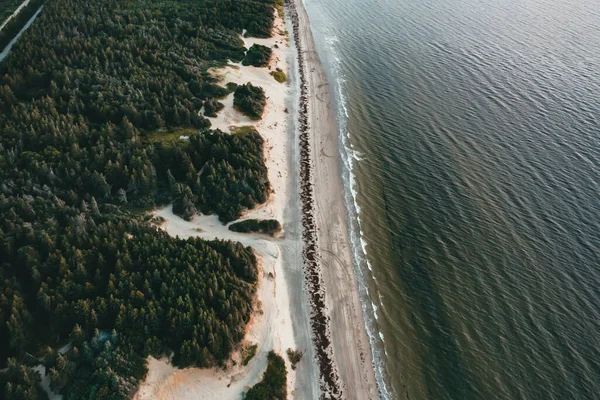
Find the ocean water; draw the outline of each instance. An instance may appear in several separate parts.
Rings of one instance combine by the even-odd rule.
[[[347,199],[359,279],[382,398],[439,399],[600,399],[600,1],[588,0],[305,0],[317,46],[328,73],[338,115],[347,187]]]

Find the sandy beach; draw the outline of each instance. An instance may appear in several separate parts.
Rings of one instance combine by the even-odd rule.
[[[324,388],[330,396],[352,399],[369,399],[378,397],[369,341],[364,323],[355,275],[347,219],[341,170],[342,161],[339,151],[338,130],[331,104],[331,94],[325,73],[314,45],[308,17],[300,0],[294,0],[295,6],[294,18],[296,39],[304,78],[302,82],[306,104],[305,126],[307,137],[301,144],[309,147],[310,155],[309,174],[313,187],[308,199],[304,199],[304,207],[312,205],[313,217],[311,223],[315,225],[305,231],[305,237],[314,236],[315,246],[304,253],[318,264],[322,288],[314,288],[319,296],[325,294],[325,311],[329,327],[319,326],[325,330],[331,341],[328,347],[327,338],[323,338],[321,345],[331,349],[325,349],[322,362],[334,364],[325,371],[338,380],[338,389],[327,383]],[[317,305],[313,303],[313,319]],[[303,190],[303,196],[307,196],[307,190]]]

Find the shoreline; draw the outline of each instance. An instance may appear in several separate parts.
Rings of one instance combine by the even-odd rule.
[[[363,399],[378,398],[378,392],[369,340],[363,314],[354,268],[342,177],[340,147],[337,125],[331,106],[331,95],[325,72],[317,54],[308,17],[301,0],[293,0],[287,5],[294,30],[300,79],[300,107],[299,114],[302,217],[306,281],[311,303],[311,321],[316,358],[319,363],[321,398],[340,398]]]

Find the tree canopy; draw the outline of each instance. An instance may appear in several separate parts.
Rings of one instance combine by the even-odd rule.
[[[249,65],[257,67],[264,67],[268,65],[273,51],[269,47],[257,44],[253,44],[248,50],[243,60],[242,59],[242,64],[247,66]]]
[[[282,357],[277,354],[273,351],[270,351],[268,355],[268,365],[261,381],[255,385],[246,393],[245,400],[263,400],[267,399],[274,400],[287,400],[287,372],[285,362]]]
[[[253,84],[249,82],[242,85],[238,85],[234,93],[234,106],[242,113],[253,119],[261,119],[266,103],[266,97],[264,91],[261,87],[252,85]]]
[[[240,32],[262,37],[271,35],[274,2],[263,0],[148,1],[144,0],[53,0],[46,3],[42,12],[0,65],[0,339],[0,399],[43,399],[46,395],[39,389],[40,375],[30,367],[41,362],[47,366],[52,388],[70,399],[93,398],[128,399],[146,373],[145,356],[173,355],[175,365],[207,367],[224,363],[235,344],[241,340],[250,315],[257,276],[257,261],[252,250],[238,243],[174,238],[150,225],[143,215],[148,208],[172,202],[177,214],[190,219],[196,212],[217,213],[223,222],[238,218],[244,210],[266,201],[270,189],[263,157],[263,140],[257,132],[230,134],[210,130],[210,122],[199,113],[203,105],[230,92],[216,84],[207,69],[225,64],[228,59],[241,61],[245,52]],[[191,133],[188,141],[163,140],[182,131]],[[55,352],[58,346],[72,343],[64,354]]]
[[[274,234],[282,230],[281,224],[275,219],[268,219],[264,220],[254,219],[248,219],[234,223],[229,226],[229,230],[237,232],[241,232],[245,233],[250,232],[263,233],[270,234]]]

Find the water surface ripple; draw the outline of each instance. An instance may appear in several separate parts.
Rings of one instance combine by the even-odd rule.
[[[357,260],[383,397],[425,399],[600,399],[600,2],[589,0],[375,0],[305,0],[319,50],[336,89],[344,156],[353,174],[345,177],[354,190],[348,198],[356,238],[362,229],[363,248],[357,248]]]

